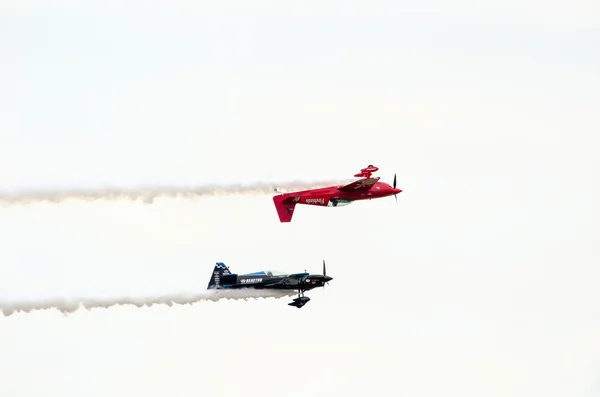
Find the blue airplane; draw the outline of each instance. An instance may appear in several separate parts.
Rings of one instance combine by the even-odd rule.
[[[217,262],[214,268],[212,276],[208,284],[207,289],[239,289],[243,288],[262,289],[289,290],[298,290],[298,296],[288,305],[300,308],[310,301],[310,298],[304,296],[304,292],[319,287],[325,287],[323,286],[334,278],[326,275],[326,267],[324,259],[323,261],[323,274],[310,274],[306,272],[300,273],[290,274],[274,271],[262,271],[240,275],[231,273],[228,267],[223,262]]]

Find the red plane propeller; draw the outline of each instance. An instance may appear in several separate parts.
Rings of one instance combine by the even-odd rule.
[[[395,190],[396,188],[396,172],[394,175],[393,184],[394,185],[392,185]],[[396,205],[398,203],[397,198],[397,193],[394,194],[394,196],[396,201]]]

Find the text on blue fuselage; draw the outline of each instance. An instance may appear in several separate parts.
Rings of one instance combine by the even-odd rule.
[[[253,283],[262,282],[263,280],[263,278],[249,278],[247,279],[243,279],[239,282],[244,283]]]

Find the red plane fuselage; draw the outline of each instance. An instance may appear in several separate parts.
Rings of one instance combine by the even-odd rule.
[[[321,206],[327,206],[332,207],[350,204],[353,201],[372,199],[386,197],[399,193],[403,190],[395,188],[388,184],[383,182],[375,182],[369,190],[365,191],[361,190],[353,191],[342,191],[338,190],[342,185],[300,191],[288,194],[283,194],[283,196],[289,196],[284,198],[284,202],[291,203]]]
[[[371,173],[377,170],[377,167],[371,166],[362,169],[360,173],[355,176],[364,178],[345,185],[339,185],[281,194],[274,196],[273,199],[279,218],[281,222],[291,222],[296,204],[300,204],[327,207],[334,207],[348,205],[354,201],[363,200],[368,200],[396,195],[403,190],[395,188],[396,179],[394,176],[394,186],[383,182],[379,182],[380,177],[371,177]]]

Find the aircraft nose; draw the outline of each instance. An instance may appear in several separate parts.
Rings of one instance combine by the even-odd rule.
[[[332,280],[333,278],[329,276],[324,276],[323,279],[324,282],[328,282]]]
[[[401,189],[393,188],[393,192],[394,194],[398,194],[399,193],[403,191]]]

